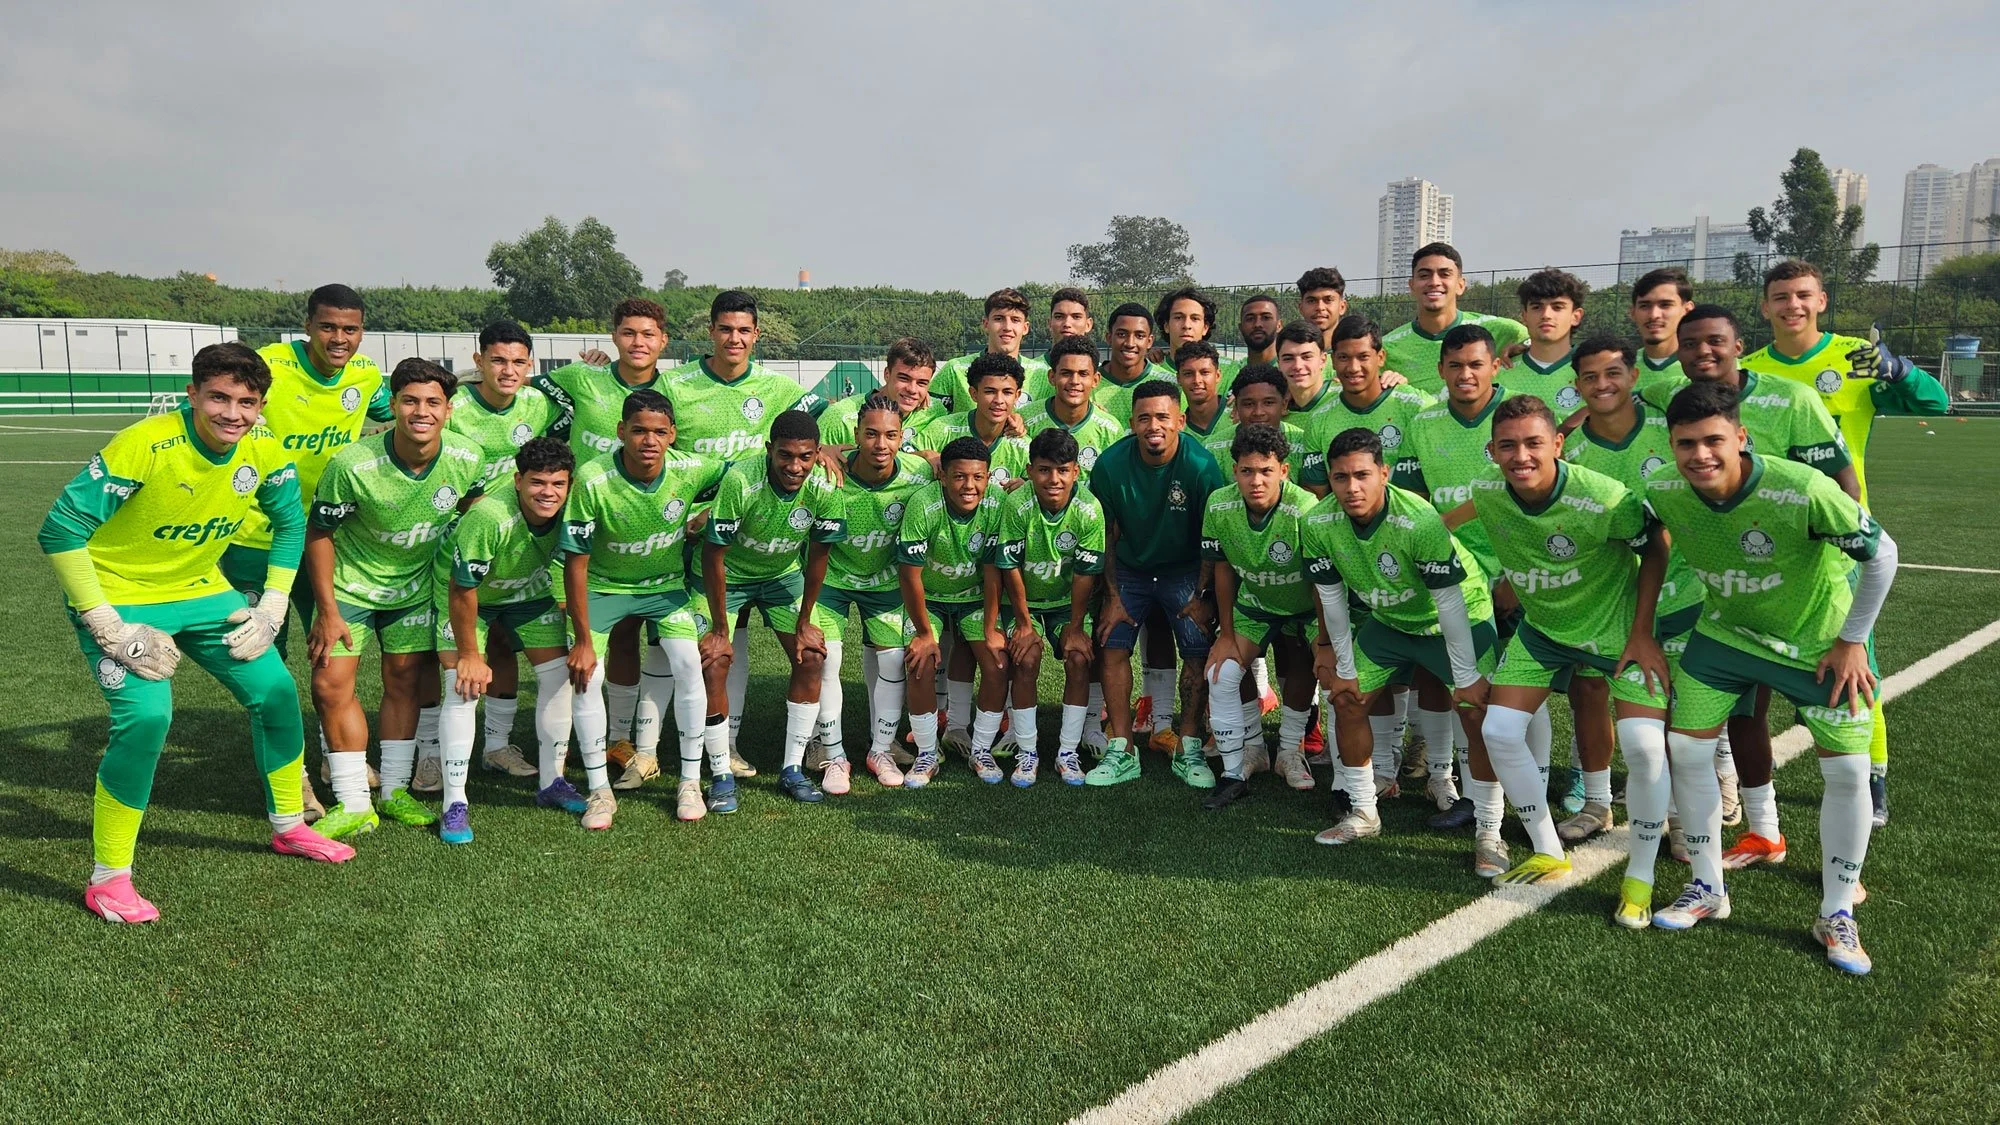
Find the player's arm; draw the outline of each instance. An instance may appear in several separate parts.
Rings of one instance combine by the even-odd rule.
[[[1668,545],[1656,521],[1646,518],[1640,537],[1631,541],[1641,553],[1641,564],[1637,577],[1637,603],[1633,622],[1624,649],[1614,670],[1614,675],[1621,674],[1628,664],[1637,664],[1649,687],[1664,693],[1671,685],[1671,672],[1655,635],[1657,602],[1668,564]],[[1627,493],[1627,502],[1638,508],[1637,497]]]
[[[1456,545],[1441,518],[1434,521],[1420,516],[1411,540],[1417,572],[1433,602],[1451,671],[1454,700],[1460,708],[1484,709],[1488,684],[1478,670],[1477,654],[1462,585],[1468,575],[1459,561]]]
[[[1314,579],[1315,596],[1319,606],[1320,635],[1315,644],[1314,672],[1321,685],[1336,703],[1344,697],[1351,703],[1358,703],[1360,699],[1357,670],[1353,654],[1350,617],[1348,612],[1346,588],[1338,572],[1328,565]]]
[[[1475,521],[1478,515],[1474,501],[1468,500],[1441,514],[1442,521],[1447,531],[1453,531]]]
[[[455,675],[458,693],[466,700],[475,700],[484,695],[493,675],[477,643],[478,603],[478,588],[461,585],[458,574],[454,573],[449,584],[447,611],[453,632],[456,656]]]
[[[370,422],[379,423],[393,422],[394,415],[391,403],[391,397],[386,379],[379,382],[370,399],[367,409],[367,417]]]
[[[596,524],[588,491],[576,490],[571,493],[565,509],[557,549],[562,556],[562,592],[574,639],[566,658],[572,685],[577,690],[585,690],[597,665],[590,625],[588,586],[590,557]]]
[[[310,510],[305,552],[309,579],[317,613],[308,637],[308,655],[314,667],[325,667],[336,644],[352,649],[352,639],[338,608],[334,584],[335,555],[334,530],[357,511],[357,501],[350,488],[349,473],[337,459],[321,479]]]
[[[899,539],[897,551],[898,581],[906,613],[914,631],[906,648],[909,667],[919,674],[936,669],[939,658],[938,641],[932,631],[923,582],[924,565],[928,551],[928,534],[922,539],[910,539],[908,535],[910,520],[906,518],[903,537]]]
[[[1853,469],[1851,456],[1835,422],[1817,393],[1808,388],[1796,397],[1791,412],[1791,433],[1786,455],[1789,459],[1813,467],[1842,485],[1842,490],[1859,500],[1858,476]]]
[[[1116,552],[1119,535],[1118,525],[1113,521],[1107,520],[1102,580],[1106,593],[1098,617],[1096,636],[1098,644],[1103,644],[1117,624],[1131,621],[1122,604],[1116,576]]]
[[[1852,498],[1839,495],[1813,480],[1809,502],[1808,533],[1814,538],[1828,541],[1861,565],[1848,615],[1827,654],[1819,662],[1816,674],[1821,683],[1829,683],[1828,707],[1839,706],[1844,694],[1853,715],[1874,706],[1876,679],[1868,664],[1867,643],[1892,584],[1900,551],[1894,541]]]
[[[568,391],[553,377],[583,365],[572,363],[545,374],[537,374],[531,378],[530,385],[541,391],[556,406],[556,416],[547,429],[547,435],[566,441],[569,437],[574,416],[574,402]]]
[[[1222,530],[1216,513],[1211,509],[1205,515],[1200,548],[1202,567],[1202,588],[1213,587],[1216,606],[1216,625],[1215,642],[1210,651],[1208,666],[1210,673],[1224,661],[1238,657],[1238,644],[1234,627],[1234,611],[1237,592],[1237,576],[1228,559],[1222,540]],[[1196,602],[1200,602],[1200,589],[1182,612],[1189,613]]]
[[[1847,353],[1851,378],[1871,379],[1870,392],[1871,405],[1875,413],[1909,415],[1944,415],[1951,405],[1948,394],[1936,378],[1918,367],[1908,358],[1895,355],[1879,342],[1880,329],[1877,325],[1866,344]]]

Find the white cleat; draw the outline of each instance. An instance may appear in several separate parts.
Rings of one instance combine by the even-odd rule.
[[[1475,838],[1474,874],[1485,879],[1495,879],[1507,872],[1512,864],[1507,844],[1496,834],[1488,836],[1479,836]]]
[[[1744,817],[1739,777],[1734,774],[1717,778],[1721,796],[1721,824],[1725,826],[1735,826],[1741,824]]]
[[[1872,960],[1862,947],[1858,932],[1858,924],[1849,911],[1844,910],[1817,919],[1812,928],[1813,937],[1824,945],[1828,962],[1842,971],[1856,975],[1865,975],[1872,970]]]
[[[621,791],[638,789],[648,781],[661,776],[656,753],[636,753],[623,773],[613,784],[613,788]]]
[[[893,751],[871,750],[866,759],[866,766],[882,786],[891,788],[903,786],[905,779]]]
[[[436,794],[443,790],[443,777],[441,759],[424,755],[417,760],[409,788],[414,793]]]
[[[1654,927],[1671,931],[1690,930],[1697,922],[1710,918],[1721,920],[1730,917],[1731,905],[1725,888],[1718,890],[1695,878],[1689,882],[1671,905],[1655,912],[1651,921]]]
[[[699,779],[683,778],[677,785],[676,819],[680,821],[690,822],[702,819],[707,815],[708,810]]]
[[[848,794],[851,790],[851,764],[848,758],[844,756],[825,761],[821,784],[822,793],[836,796]]]
[[[482,768],[489,770],[503,772],[512,777],[534,777],[538,775],[538,766],[528,760],[520,747],[508,744],[482,755]]]
[[[1270,772],[1272,763],[1268,747],[1260,731],[1245,742],[1242,752],[1242,766],[1245,780],[1261,772]]]
[[[1315,780],[1302,752],[1297,749],[1281,749],[1276,756],[1276,768],[1290,787],[1300,791],[1310,790],[1315,787]]]
[[[1440,775],[1432,775],[1427,779],[1425,789],[1426,796],[1440,812],[1449,811],[1460,798],[1455,779],[1447,772]]]
[[[1349,844],[1361,839],[1377,836],[1381,833],[1381,822],[1378,813],[1363,814],[1356,812],[1351,812],[1333,826],[1317,834],[1314,839],[1315,843],[1335,846]]]
[[[590,830],[603,830],[611,827],[618,805],[614,794],[610,788],[591,790],[586,807],[581,819],[581,826]]]
[[[1613,814],[1609,805],[1597,802],[1587,802],[1579,812],[1559,823],[1557,829],[1559,837],[1566,843],[1574,844],[1613,827]]]

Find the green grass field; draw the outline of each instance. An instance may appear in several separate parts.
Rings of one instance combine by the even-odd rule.
[[[389,1120],[1044,1121],[1065,1119],[1481,895],[1463,838],[1426,832],[1420,798],[1392,802],[1382,838],[1348,849],[1314,847],[1329,801],[1260,777],[1255,801],[1213,816],[1150,755],[1143,782],[1111,790],[985,787],[959,765],[924,792],[884,792],[869,780],[816,808],[790,805],[759,777],[735,816],[677,825],[668,787],[626,798],[616,829],[600,836],[532,805],[529,785],[474,771],[475,846],[447,849],[430,834],[386,823],[345,867],[323,868],[271,854],[241,713],[205,674],[188,667],[139,854],[140,884],[166,914],[152,927],[107,927],[79,905],[89,861],[89,792],[106,720],[32,536],[59,487],[122,419],[3,420],[0,489],[17,515],[0,535],[19,585],[0,605],[0,685],[0,1120]],[[1197,1110],[1198,1121],[1625,1119],[1985,1120],[2000,1086],[2000,919],[1983,878],[2000,864],[1991,705],[2000,676],[2000,647],[1985,649],[1891,706],[1894,822],[1872,844],[1863,931],[1877,971],[1859,980],[1830,971],[1805,934],[1817,903],[1817,773],[1808,756],[1779,775],[1791,864],[1739,876],[1733,919],[1682,935],[1610,927],[1616,869],[1443,965]],[[2000,422],[1882,420],[1869,459],[1877,510],[1910,563],[2000,569]],[[1884,672],[1900,669],[2000,617],[2000,575],[1905,569],[1878,634]],[[782,656],[759,633],[744,752],[775,768],[781,731]],[[849,689],[849,732],[866,730],[863,693]],[[524,703],[516,741],[533,737]]]

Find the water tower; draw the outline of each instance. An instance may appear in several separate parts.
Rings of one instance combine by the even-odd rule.
[[[809,291],[811,288],[809,276],[809,272],[805,267],[800,267],[797,274],[797,279],[796,288],[801,291]]]

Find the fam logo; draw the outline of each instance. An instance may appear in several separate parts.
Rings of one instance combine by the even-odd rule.
[[[1065,553],[1071,552],[1077,546],[1077,538],[1074,533],[1068,530],[1064,530],[1056,536],[1054,544],[1058,552]]]
[[[1819,371],[1814,380],[1814,386],[1821,394],[1830,395],[1837,393],[1843,385],[1842,376],[1835,370],[1830,368]]]
[[[792,508],[787,521],[790,527],[795,531],[804,532],[812,523],[812,513],[803,506]]]
[[[1177,480],[1171,483],[1168,495],[1169,505],[1176,507],[1185,508],[1188,500],[1187,494],[1181,482]]]
[[[512,444],[517,447],[522,446],[534,436],[533,427],[524,422],[515,425],[510,432],[509,437]]]
[[[107,655],[98,659],[95,666],[95,676],[102,687],[106,690],[116,690],[125,683],[127,676],[127,668]]]
[[[741,412],[746,420],[754,423],[761,419],[764,413],[764,404],[758,396],[749,396],[744,399],[741,408]]]
[[[1293,551],[1290,545],[1283,540],[1274,540],[1267,551],[1270,561],[1282,565],[1288,563],[1293,556]]]
[[[1383,551],[1378,556],[1376,562],[1378,570],[1386,579],[1395,580],[1400,576],[1401,570],[1400,564],[1394,554],[1388,551]]]
[[[453,509],[457,504],[459,497],[457,490],[449,484],[439,486],[430,499],[434,509],[439,512],[447,512]]]
[[[1392,422],[1384,426],[1379,433],[1379,439],[1384,449],[1393,449],[1399,447],[1403,439],[1403,430]]]
[[[1656,455],[1646,457],[1639,468],[1642,478],[1648,477],[1664,466],[1665,462],[1662,458]]]
[[[1775,548],[1775,542],[1769,534],[1758,528],[1752,528],[1743,532],[1739,540],[1741,548],[1748,557],[1765,560],[1773,555]]]
[[[905,504],[900,501],[895,501],[886,506],[883,512],[884,521],[891,527],[899,527],[905,511]]]
[[[1558,408],[1565,411],[1571,411],[1581,405],[1581,397],[1572,385],[1564,385],[1556,392],[1554,405]]]
[[[358,387],[351,385],[343,389],[340,400],[343,411],[351,413],[360,407],[361,399],[361,393]]]
[[[662,510],[662,517],[670,525],[678,525],[687,506],[683,498],[675,497],[668,500]]]
[[[248,495],[257,487],[260,478],[256,469],[249,465],[240,465],[231,477],[231,486],[238,495]]]
[[[1545,543],[1548,554],[1555,559],[1566,560],[1575,556],[1578,549],[1575,541],[1561,532],[1556,532],[1548,537]]]
[[[1085,447],[1079,451],[1079,463],[1084,471],[1088,472],[1093,469],[1099,455],[1095,448]]]

